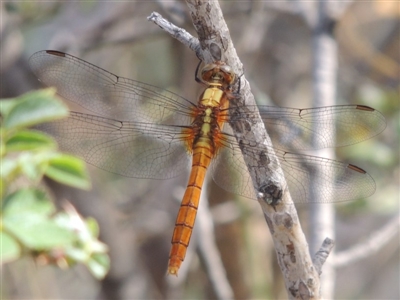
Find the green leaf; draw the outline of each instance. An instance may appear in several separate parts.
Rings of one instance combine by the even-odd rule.
[[[4,131],[1,127],[0,130],[0,138],[1,136],[0,141],[0,157],[4,157],[6,153],[6,146],[5,148],[4,138],[3,138],[5,134],[4,135]],[[0,118],[1,120],[1,115]]]
[[[46,194],[42,191],[34,189],[21,189],[7,196],[4,202],[3,207],[3,217],[15,215],[33,214],[37,215],[48,216],[55,212],[55,207],[53,203],[48,199]]]
[[[4,128],[8,129],[25,127],[61,118],[68,115],[68,109],[62,102],[55,97],[55,89],[50,88],[27,93],[15,99],[13,104],[7,103],[2,109],[4,119],[3,124]]]
[[[73,232],[60,227],[52,220],[47,219],[47,217],[41,215],[24,213],[22,214],[16,214],[4,216],[3,223],[4,230],[14,235],[23,245],[32,250],[41,251],[50,250],[57,247],[66,247],[71,245],[76,240]]]
[[[109,250],[108,249],[107,245],[95,239],[91,239],[93,240],[86,242],[85,247],[86,248],[93,253],[105,253]]]
[[[21,251],[20,247],[17,241],[8,234],[2,231],[0,231],[0,251],[1,255],[0,256],[0,260],[1,264],[13,261],[19,258]]]
[[[56,148],[56,144],[54,140],[49,136],[43,133],[37,131],[29,130],[25,130],[23,131],[19,131],[10,136],[6,142],[6,148],[8,152],[13,151],[41,150],[44,149],[52,149]]]
[[[104,254],[94,254],[86,263],[89,270],[97,279],[101,279],[104,278],[108,271],[110,266],[110,261],[108,255]]]
[[[46,158],[43,152],[41,152],[35,155],[35,153],[31,152],[22,152],[22,153],[18,158],[17,163],[18,161],[18,168],[19,172],[27,177],[31,180],[37,180],[42,176],[44,171],[45,165],[43,165],[43,162]]]
[[[41,214],[31,213],[29,211],[25,211],[18,214],[8,214],[3,216],[3,225],[4,231],[10,233],[18,239],[23,245],[31,250],[40,251],[46,251],[54,248],[67,247],[71,245],[76,239],[75,234],[71,231],[61,227],[46,216]]]
[[[4,231],[10,233],[24,245],[32,250],[49,250],[55,247],[67,246],[74,242],[76,239],[72,231],[65,229],[60,226],[53,220],[48,218],[55,210],[53,203],[47,197],[43,191],[32,189],[21,189],[6,197],[3,207],[2,221]]]
[[[82,263],[88,260],[88,252],[83,249],[75,247],[67,247],[69,248],[65,249],[65,253],[69,261],[72,262],[76,263],[78,262]]]
[[[18,167],[18,163],[16,160],[10,159],[6,157],[3,157],[1,163],[0,173],[0,177],[3,179],[8,179],[8,177],[12,176],[12,174],[16,172],[16,170]]]
[[[99,237],[99,226],[97,222],[94,218],[89,217],[87,218],[86,218],[85,222],[88,229],[91,234],[92,237],[97,238]]]
[[[0,102],[0,115],[4,117],[4,116],[8,115],[11,110],[16,104],[16,99],[2,99]]]
[[[91,186],[87,172],[85,167],[85,163],[81,160],[73,156],[62,154],[49,160],[49,165],[45,172],[45,176],[46,175],[54,180],[64,184],[79,188],[88,190]]]
[[[1,200],[0,205],[1,207],[3,202],[4,197],[3,197],[5,193],[5,187],[6,189],[5,183],[2,177],[0,177],[0,202]]]

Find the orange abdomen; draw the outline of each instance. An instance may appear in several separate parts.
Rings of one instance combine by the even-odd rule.
[[[176,276],[182,262],[184,260],[189,243],[195,221],[200,198],[201,191],[207,169],[210,164],[213,154],[210,147],[203,143],[198,143],[193,150],[193,158],[192,167],[187,187],[178,213],[171,243],[172,245],[169,258],[168,273]]]

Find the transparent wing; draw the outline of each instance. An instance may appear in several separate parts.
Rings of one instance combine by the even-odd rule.
[[[129,79],[117,76],[82,60],[61,52],[53,51],[41,51],[34,54],[29,61],[33,71],[44,84],[56,87],[58,94],[101,116],[78,113],[72,113],[68,119],[56,122],[54,127],[43,125],[42,129],[54,135],[63,149],[82,157],[88,162],[108,171],[130,177],[151,178],[169,178],[177,175],[188,166],[190,158],[186,150],[185,142],[189,137],[185,133],[192,125],[190,120],[196,107],[193,103],[175,94],[153,86]],[[359,142],[377,134],[385,128],[386,124],[382,114],[366,106],[340,106],[305,109],[297,109],[260,106],[260,114],[277,148],[275,152],[279,158],[292,194],[296,202],[310,201],[309,183],[318,181],[316,188],[321,190],[322,198],[313,201],[323,202],[330,201],[342,201],[370,195],[376,187],[372,178],[362,170],[353,166],[334,161],[316,157],[290,153],[277,149],[312,149],[347,145]],[[229,125],[225,124],[228,129],[225,139],[226,148],[222,148],[213,165],[214,178],[219,185],[226,189],[250,198],[254,198],[254,190],[238,144],[229,131]],[[256,107],[241,108],[250,114],[236,113],[236,107],[231,107],[227,113],[233,122],[237,121],[253,123],[252,112]],[[254,141],[247,141],[243,146],[249,155],[259,155],[260,151]],[[236,174],[229,171],[232,168]]]
[[[301,150],[306,150],[345,146],[361,142],[370,138],[382,132],[386,127],[386,122],[384,116],[378,111],[367,106],[357,105],[342,105],[336,106],[302,109],[276,107],[270,106],[258,106],[259,112],[273,143],[277,148],[292,151],[296,149]],[[234,114],[236,107],[230,107],[231,121],[246,121],[251,120],[255,107],[247,107],[246,110],[250,114]]]
[[[355,166],[337,161],[314,156],[286,152],[275,148],[275,153],[278,158],[285,175],[293,201],[297,203],[316,202],[320,203],[331,202],[338,202],[361,198],[365,198],[373,194],[375,190],[375,183],[371,176],[363,170]],[[235,139],[231,134],[232,130],[228,124],[225,124],[224,130],[226,134],[224,138],[229,147],[222,148],[215,159],[212,165],[213,178],[218,185],[227,190],[245,197],[255,199],[255,195],[254,188],[247,167],[241,154],[240,148]],[[245,143],[240,146],[244,149],[247,155],[254,156],[254,160],[257,160],[262,150],[256,146],[252,143]],[[315,189],[315,193],[321,198],[313,198],[309,189],[311,186]]]
[[[124,121],[131,120],[135,121],[152,122],[159,124],[190,125],[190,114],[195,105],[186,99],[166,90],[137,81],[117,76],[85,61],[68,54],[56,51],[47,50],[35,53],[30,57],[29,62],[32,70],[41,82],[48,86],[53,86],[57,88],[57,93],[63,97],[76,103],[98,115],[109,117]]]

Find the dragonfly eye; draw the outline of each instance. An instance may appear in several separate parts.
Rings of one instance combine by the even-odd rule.
[[[223,77],[226,83],[230,85],[233,84],[236,78],[236,75],[230,66],[223,64],[225,65],[220,66],[220,72],[223,73]]]
[[[219,61],[214,63],[205,65],[202,69],[201,74],[201,79],[205,82],[217,81],[223,84],[230,85],[235,81],[236,76],[231,67],[227,65],[223,62]]]
[[[215,64],[213,63],[211,64],[207,64],[202,68],[201,73],[201,77],[204,81],[208,82],[213,75],[215,69],[219,67]]]

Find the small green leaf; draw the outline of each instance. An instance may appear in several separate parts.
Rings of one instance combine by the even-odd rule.
[[[101,279],[104,278],[108,271],[110,266],[110,261],[108,255],[102,254],[94,254],[86,263],[89,270],[97,279]]]
[[[3,216],[5,217],[9,215],[18,215],[31,214],[47,216],[55,212],[55,207],[53,203],[48,199],[46,194],[42,191],[34,189],[21,189],[7,196],[4,202],[3,211]]]
[[[79,262],[80,263],[87,261],[88,257],[88,252],[83,249],[82,249],[75,247],[69,247],[65,249],[65,253],[68,259],[73,262],[75,263]]]
[[[8,179],[8,177],[11,177],[14,172],[15,174],[17,167],[18,169],[18,162],[15,160],[4,157],[3,159],[2,157],[0,172],[0,177],[4,179]]]
[[[61,118],[68,115],[68,109],[62,102],[55,97],[55,89],[50,88],[48,89],[34,91],[23,95],[15,99],[15,103],[12,105],[8,103],[3,110],[3,126],[7,129],[25,127]]]
[[[36,155],[32,152],[23,152],[18,158],[18,160],[17,160],[20,173],[24,175],[30,179],[31,180],[38,180],[42,175],[44,171],[44,167],[41,163],[43,162],[43,153],[41,152]]]
[[[0,126],[0,138],[1,136],[0,143],[0,157],[4,157],[6,153],[6,149],[4,139],[4,131]],[[1,120],[1,114],[0,116],[0,122]],[[1,127],[1,123],[0,125]]]
[[[29,214],[25,213],[23,214],[8,215],[3,217],[3,224],[4,230],[13,234],[23,245],[32,250],[41,251],[50,250],[57,247],[66,247],[72,244],[76,240],[73,232],[60,227],[53,220],[47,219],[47,217],[35,214]]]
[[[2,177],[0,177],[0,207],[2,207],[5,191],[5,183]]]
[[[58,226],[54,220],[48,218],[55,211],[55,207],[43,191],[32,189],[21,189],[6,197],[3,207],[2,221],[4,231],[10,233],[20,241],[25,246],[33,250],[48,250],[57,247],[69,245],[75,240],[75,236],[71,231]]]
[[[46,175],[54,180],[64,184],[83,189],[90,189],[91,185],[89,179],[85,166],[85,163],[81,160],[73,156],[62,154],[49,160],[49,165],[45,172],[45,176]]]
[[[53,138],[47,135],[37,131],[29,130],[19,131],[12,135],[6,142],[6,147],[7,151],[22,151],[33,150],[52,149],[56,148],[56,144]]]
[[[0,231],[0,251],[1,255],[0,256],[0,260],[1,264],[13,261],[19,258],[21,251],[20,247],[17,241],[8,234],[2,231]]]
[[[92,236],[92,237],[97,238],[99,237],[99,226],[97,222],[94,218],[88,217],[85,221],[87,227]]]
[[[2,99],[0,103],[0,115],[3,117],[9,114],[9,113],[14,106],[15,106],[17,102],[15,98],[11,99]]]
[[[85,245],[88,249],[89,250],[94,253],[105,253],[109,250],[108,249],[107,245],[97,240],[93,239],[91,241],[86,243],[86,245]]]

